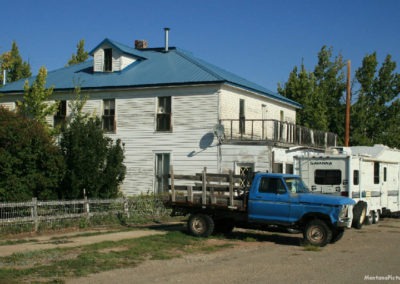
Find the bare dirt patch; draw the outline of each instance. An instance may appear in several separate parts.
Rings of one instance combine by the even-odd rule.
[[[260,232],[240,230],[235,230],[232,239],[211,239],[207,242],[217,245],[229,243],[235,246],[211,253],[191,254],[168,260],[149,260],[135,267],[108,271],[86,277],[70,279],[65,282],[70,284],[85,283],[196,283],[325,283],[365,283],[365,279],[376,276],[389,277],[400,279],[399,261],[397,252],[400,245],[400,219],[384,219],[377,225],[365,226],[360,230],[353,229],[346,231],[343,239],[336,243],[315,251],[305,249],[301,244],[301,234],[290,234],[275,232]]]

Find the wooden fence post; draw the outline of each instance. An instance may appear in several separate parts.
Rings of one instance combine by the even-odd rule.
[[[90,215],[89,212],[90,214],[90,209],[88,199],[86,195],[84,197],[84,213],[86,214],[86,218],[89,219]]]
[[[38,233],[39,225],[38,208],[37,207],[38,205],[37,198],[33,197],[35,198],[32,198],[32,212],[31,210],[33,221],[34,219],[34,231]]]
[[[127,218],[130,218],[130,216],[128,204],[128,199],[125,197],[124,196],[123,203],[123,209],[125,214]]]
[[[189,203],[193,203],[193,190],[192,186],[187,186],[187,193],[188,197],[187,195],[188,201]]]

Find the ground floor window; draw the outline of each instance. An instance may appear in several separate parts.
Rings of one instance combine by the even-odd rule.
[[[169,181],[170,163],[170,153],[156,153],[155,158],[155,193],[160,194],[166,192],[168,192]]]

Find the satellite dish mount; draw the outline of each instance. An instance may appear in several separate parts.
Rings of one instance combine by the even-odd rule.
[[[213,131],[215,136],[218,140],[218,145],[221,145],[223,140],[224,140],[225,135],[224,134],[224,126],[221,124],[217,124],[213,127]]]

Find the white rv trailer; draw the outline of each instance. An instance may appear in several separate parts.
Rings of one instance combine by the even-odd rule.
[[[298,156],[294,157],[294,172],[300,175],[311,191],[327,194],[333,194],[351,197],[357,202],[353,210],[354,220],[353,224],[356,228],[360,228],[364,222],[368,223],[377,223],[380,217],[396,212],[400,212],[400,150],[392,149],[382,145],[376,145],[372,147],[355,147],[353,152],[353,147],[333,148],[329,154],[322,154]]]

